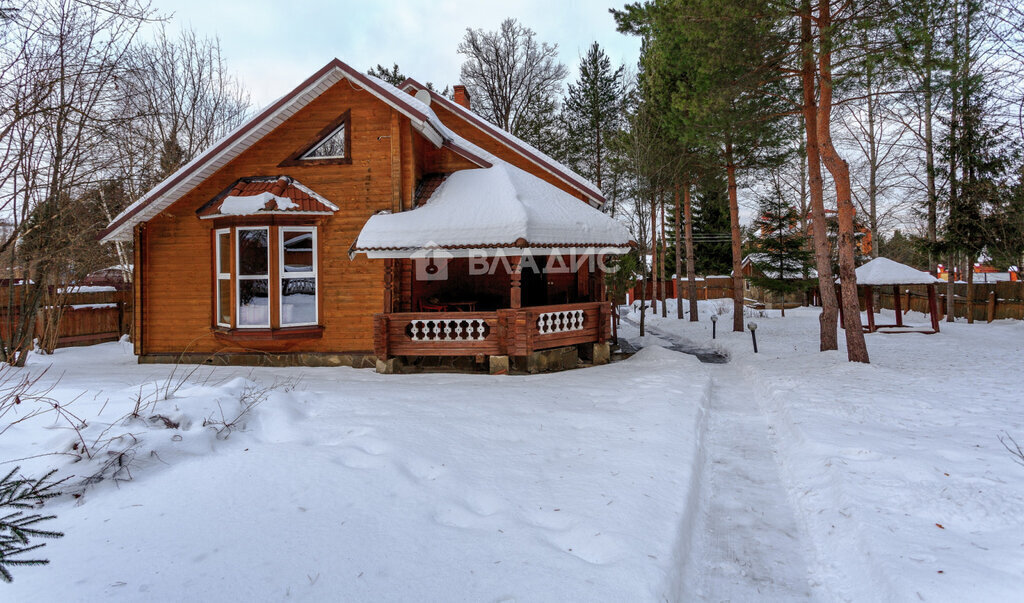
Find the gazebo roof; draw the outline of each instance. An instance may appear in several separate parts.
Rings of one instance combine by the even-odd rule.
[[[626,253],[632,241],[628,231],[623,224],[559,188],[504,161],[497,160],[491,167],[457,171],[449,175],[436,189],[424,205],[410,211],[372,216],[365,225],[352,249],[353,253],[366,253],[368,257],[409,257],[425,249],[469,250],[476,249],[512,249],[551,250],[557,248],[587,248],[583,253],[594,253],[599,248],[606,253]]]
[[[856,279],[858,285],[869,285],[874,286],[897,285],[933,284],[940,281],[930,274],[880,256],[870,261],[856,269]]]

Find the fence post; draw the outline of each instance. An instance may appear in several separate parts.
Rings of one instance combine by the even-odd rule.
[[[994,321],[995,317],[996,296],[996,292],[994,290],[989,292],[989,296],[987,306],[987,322],[990,323]]]

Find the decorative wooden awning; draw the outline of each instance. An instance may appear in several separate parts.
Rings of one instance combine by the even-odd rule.
[[[322,196],[288,176],[279,176],[265,177],[242,177],[196,212],[201,219],[206,219],[230,216],[246,216],[271,214],[330,215],[337,211],[338,207]]]

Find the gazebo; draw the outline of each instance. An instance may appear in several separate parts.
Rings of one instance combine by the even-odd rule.
[[[867,320],[866,332],[873,333],[882,328],[896,328],[901,330],[882,331],[888,333],[919,333],[930,334],[939,332],[939,319],[935,284],[940,281],[930,274],[880,256],[855,269],[858,292],[864,291]],[[908,285],[927,285],[930,320],[932,330],[909,329],[903,324],[900,287]],[[889,287],[893,287],[895,318],[895,324],[877,324],[874,319],[873,292],[875,287]]]

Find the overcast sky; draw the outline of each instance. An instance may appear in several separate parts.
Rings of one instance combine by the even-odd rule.
[[[617,33],[608,7],[624,4],[590,0],[378,0],[154,0],[157,11],[174,15],[170,27],[190,26],[200,34],[219,37],[228,64],[251,93],[254,106],[260,107],[279,97],[335,57],[363,71],[379,63],[389,66],[397,62],[404,74],[422,81],[431,81],[440,87],[457,83],[462,57],[455,51],[467,27],[495,30],[505,17],[514,17],[537,32],[539,41],[558,44],[561,61],[570,68],[570,80],[575,79],[578,58],[594,40],[599,42],[615,63],[626,64],[632,71],[639,56],[639,39]]]

